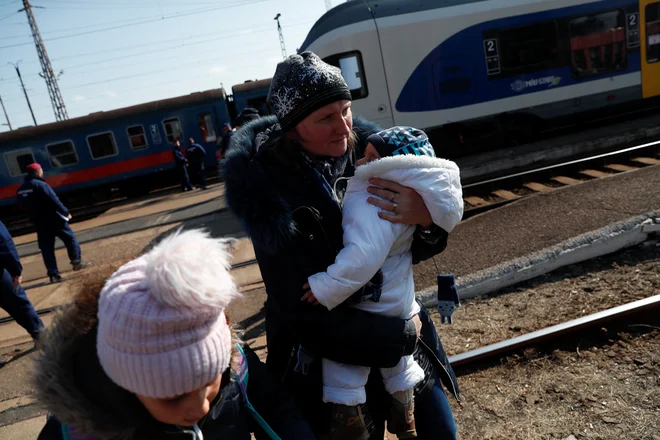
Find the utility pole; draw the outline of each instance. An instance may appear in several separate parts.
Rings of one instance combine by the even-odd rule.
[[[15,68],[19,78],[21,85],[22,88],[27,101],[28,106],[30,110],[35,126],[38,125],[31,106],[27,92],[24,85],[18,65],[21,61],[18,61],[16,64],[10,63],[9,64],[13,65]]]
[[[286,53],[285,45],[282,30],[279,19],[282,16],[279,12],[275,18],[274,18],[277,22],[278,31],[282,53],[283,58],[286,59],[287,56]]]
[[[41,76],[45,79],[47,86],[56,120],[60,121],[68,119],[68,115],[66,109],[53,69],[46,51],[45,45],[41,36],[34,16],[32,12],[33,6],[30,5],[29,0],[23,0],[23,8],[18,12],[25,11],[26,13],[41,65],[42,71]],[[41,8],[36,6],[34,7]]]
[[[0,107],[1,105],[7,122],[6,126],[7,124],[9,127],[10,132],[12,129],[12,127],[9,119],[3,102],[1,96],[0,97]]]
[[[326,11],[330,11],[328,10],[332,9],[332,1],[330,0],[325,0]]]

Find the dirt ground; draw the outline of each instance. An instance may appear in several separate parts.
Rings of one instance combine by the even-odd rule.
[[[462,403],[451,401],[461,439],[506,439],[510,440],[595,439],[660,440],[660,317],[657,327],[629,327],[626,333],[604,335],[597,340],[579,340],[551,353],[526,350],[523,355],[511,355],[499,365],[459,376]],[[436,322],[448,354],[452,355],[612,307],[654,295],[660,294],[660,247],[657,242],[649,242],[629,250],[562,269],[542,277],[484,298],[466,301],[455,315],[454,325],[449,326]]]
[[[460,308],[453,314],[453,325],[441,324],[439,314],[433,313],[434,322],[449,356],[508,339],[527,333],[641,299],[660,294],[660,242],[649,240],[641,245],[618,253],[566,267],[524,283],[494,293],[486,297],[463,301]]]

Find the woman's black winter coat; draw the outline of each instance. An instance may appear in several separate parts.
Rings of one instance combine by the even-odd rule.
[[[402,356],[423,353],[434,362],[435,372],[450,392],[459,398],[456,379],[433,324],[424,306],[420,314],[423,324],[421,341],[418,345],[414,323],[410,320],[381,316],[341,305],[331,311],[301,302],[303,287],[310,275],[325,271],[333,262],[343,243],[342,216],[341,209],[324,178],[305,161],[298,148],[282,148],[281,133],[275,117],[267,117],[254,121],[238,130],[232,138],[226,157],[221,164],[226,186],[226,199],[230,208],[239,219],[252,241],[268,296],[265,306],[268,356],[267,365],[270,371],[296,393],[300,407],[315,429],[322,430],[327,420],[322,398],[321,357],[344,363],[372,367],[368,388],[383,385],[377,368],[395,366]],[[413,244],[413,263],[427,259],[445,249],[447,234],[440,230],[434,244],[416,237]],[[353,127],[358,139],[354,158],[362,155],[369,135],[380,130],[376,125],[354,117]],[[307,376],[295,371],[300,344],[315,357]],[[343,176],[352,176],[353,168],[350,160]]]

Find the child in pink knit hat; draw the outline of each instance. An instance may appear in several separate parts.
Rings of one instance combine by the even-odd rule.
[[[36,385],[39,398],[51,414],[39,439],[102,439],[115,438],[138,439],[249,439],[252,432],[259,438],[312,439],[313,434],[290,398],[279,389],[253,351],[238,341],[228,321],[225,311],[230,302],[240,295],[229,273],[230,265],[229,240],[212,239],[204,232],[194,230],[172,234],[145,254],[120,267],[103,284],[83,290],[73,305],[56,319],[43,337],[43,351],[37,362]]]

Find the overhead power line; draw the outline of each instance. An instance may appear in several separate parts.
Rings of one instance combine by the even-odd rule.
[[[158,69],[119,77],[115,77],[81,84],[66,88],[69,90],[74,90],[95,85],[109,83],[151,75],[164,72],[162,69]],[[190,69],[195,66],[210,64],[216,63],[220,61],[228,61],[227,55],[223,55],[222,57],[210,59],[203,61],[199,61],[182,65],[175,66],[167,70],[170,72],[180,70]],[[253,57],[255,54],[268,52],[273,50],[273,48],[264,49],[255,51],[245,52],[240,56],[235,57],[234,59],[249,57]],[[12,99],[5,99],[5,102],[11,102],[20,99],[12,97]],[[45,93],[39,93],[31,95],[34,97],[37,96],[45,96]],[[245,68],[250,66],[241,66]],[[232,63],[227,66],[231,67]],[[256,65],[260,65],[258,62]],[[187,76],[186,79],[190,79]],[[182,81],[180,79],[176,81]]]
[[[101,32],[129,27],[144,24],[165,20],[199,14],[202,13],[211,12],[217,10],[227,9],[264,2],[269,0],[250,0],[250,1],[229,6],[212,8],[201,10],[191,11],[184,13],[178,13],[174,15],[166,16],[144,20],[138,22],[130,23],[114,26],[93,30],[66,35],[50,38],[49,37],[48,42],[64,39]],[[10,45],[0,46],[0,49],[5,49],[23,46],[33,44],[31,43],[17,43]]]
[[[207,36],[216,34],[212,34],[200,35],[193,38],[202,40],[175,45],[166,46],[161,48],[113,57],[93,62],[88,62],[81,64],[70,66],[64,66],[63,70],[69,72],[75,69],[113,62],[145,55],[149,55],[160,52],[166,52],[185,47],[189,47],[207,43],[211,41],[225,40],[233,38],[239,38],[243,36],[229,30],[228,34],[214,38],[207,38]],[[177,54],[176,56],[146,60],[136,64],[143,64],[181,57]],[[272,32],[270,25],[269,27],[252,31],[251,34]],[[314,21],[306,21],[289,25],[290,28],[306,25]],[[92,73],[102,69],[96,69],[79,72],[74,72],[77,74],[83,74]],[[77,56],[98,55],[99,51],[91,53],[75,55]],[[31,74],[29,75],[24,75],[24,77],[34,77],[38,74]],[[17,81],[17,79],[11,78],[5,81]],[[158,42],[153,45],[159,45],[162,43]],[[65,57],[55,59],[59,61]],[[259,46],[263,46],[263,43],[258,43]],[[122,67],[113,65],[113,68]],[[133,48],[136,46],[130,46],[126,48]],[[177,39],[168,41],[179,41]],[[167,42],[168,40],[162,41]]]
[[[18,12],[13,12],[5,16],[1,17],[0,16],[0,21],[2,21],[15,15]]]
[[[161,82],[151,83],[146,86],[142,86],[129,89],[123,89],[119,91],[119,94],[125,94],[155,88],[162,88],[162,86],[175,83],[181,83],[182,78],[177,78],[175,79]],[[96,99],[107,98],[106,94],[102,93],[91,97],[85,97],[85,102],[96,100]],[[192,80],[202,78],[207,76],[207,74],[193,75],[193,77],[186,73],[185,80]],[[242,65],[243,68],[248,68],[262,66],[263,62],[255,63],[247,65]],[[140,101],[136,101],[135,103],[122,105],[124,107],[140,103]],[[36,108],[35,111],[46,109],[49,107]],[[166,99],[165,98],[155,98],[149,100],[151,101],[155,101],[159,99]],[[209,64],[215,62],[217,60],[212,60],[205,64]],[[18,110],[17,114],[21,114],[26,113]],[[104,110],[109,112],[110,109]]]

